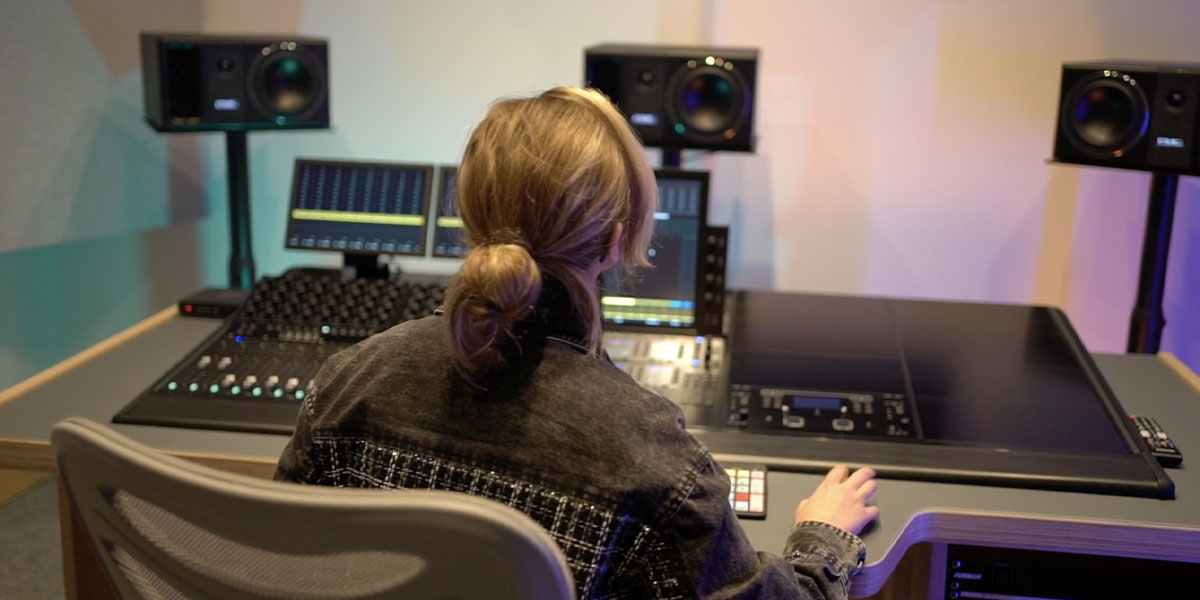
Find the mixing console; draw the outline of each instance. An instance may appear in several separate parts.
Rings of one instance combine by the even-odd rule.
[[[714,409],[724,413],[729,379],[725,368],[725,341],[723,337],[638,332],[632,331],[606,331],[603,340],[604,347],[615,364],[644,387],[669,399],[684,408],[688,423],[706,423]]]
[[[334,271],[293,270],[278,278],[265,277],[257,284],[236,320],[232,333],[248,337],[306,342],[324,341],[358,341],[403,321],[426,316],[442,303],[444,288],[441,284],[423,284],[406,281],[395,282],[379,279],[341,280]]]
[[[113,419],[118,422],[214,427],[224,429],[291,433],[298,403],[311,392],[316,371],[331,354],[403,321],[429,315],[443,302],[444,282],[395,281],[380,279],[343,279],[337,270],[295,269],[280,277],[264,277],[256,284],[245,304],[222,327]]]

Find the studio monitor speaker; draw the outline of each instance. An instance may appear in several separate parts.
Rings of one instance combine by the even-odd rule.
[[[585,83],[603,92],[621,109],[647,146],[675,149],[689,148],[719,150],[753,151],[755,85],[758,51],[753,49],[621,45],[605,44],[585,49]]]
[[[1200,107],[1200,64],[1171,64],[1129,61],[1067,63],[1063,65],[1054,158],[1063,162],[1152,171],[1199,174],[1200,170],[1196,146]]]
[[[326,40],[283,35],[276,37],[260,37],[142,33],[140,37],[146,119],[157,131],[222,131],[309,128],[329,127],[328,48]]]

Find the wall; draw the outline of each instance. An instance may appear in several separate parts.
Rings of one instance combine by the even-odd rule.
[[[226,281],[225,149],[219,134],[156,135],[140,120],[140,78],[133,41],[142,29],[256,33],[293,31],[331,39],[332,130],[249,134],[254,248],[260,274],[277,273],[294,264],[328,263],[337,259],[282,248],[285,205],[295,156],[455,163],[469,129],[495,97],[580,81],[583,46],[608,41],[753,45],[762,49],[758,112],[759,146],[757,154],[687,154],[685,164],[714,169],[714,220],[734,226],[730,280],[733,286],[1007,302],[1039,302],[1063,306],[1092,350],[1122,351],[1136,279],[1148,183],[1146,174],[1046,164],[1052,144],[1059,66],[1063,60],[1119,56],[1168,59],[1200,55],[1200,40],[1187,30],[1200,19],[1200,5],[1185,0],[1117,1],[954,0],[821,2],[813,0],[679,0],[566,3],[545,0],[416,2],[295,0],[283,2],[108,0],[12,0],[1,30],[7,81],[22,81],[21,92],[0,98],[0,283],[0,387],[14,382],[158,310],[191,289]],[[1200,215],[1195,178],[1182,178],[1168,286],[1166,347],[1200,370]],[[409,271],[449,271],[453,261],[400,260]]]
[[[1052,150],[1062,61],[1119,57],[1182,60],[1200,55],[1200,39],[1191,31],[1200,18],[1200,3],[1188,0],[1132,2],[1101,0],[918,0],[834,2],[760,0],[715,3],[712,20],[715,44],[760,46],[759,152],[753,156],[723,155],[706,161],[714,167],[715,215],[735,225],[730,283],[748,287],[999,302],[1044,303],[1064,308],[1091,351],[1123,352],[1137,281],[1149,184],[1146,173],[1046,164]],[[1200,189],[1195,177],[1181,177],[1165,304],[1168,322],[1163,347],[1200,369]]]
[[[5,18],[0,21],[0,53],[7,57],[2,68],[6,91],[0,98],[0,387],[6,387],[157,311],[201,284],[197,263],[200,242],[196,223],[207,215],[204,147],[195,136],[168,139],[154,134],[141,120],[141,90],[136,33],[142,27],[195,28],[203,25],[199,2],[110,1],[12,0],[5,3]]]

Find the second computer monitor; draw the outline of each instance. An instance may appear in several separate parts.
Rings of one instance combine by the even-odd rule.
[[[434,221],[434,230],[431,256],[449,258],[462,258],[468,251],[455,197],[457,178],[457,166],[440,166],[439,191],[433,197],[432,202],[435,206],[430,211]]]
[[[378,162],[340,161],[297,158],[295,167],[285,246],[291,248],[337,251],[348,254],[385,254],[424,255],[427,229],[427,208],[432,184],[433,166]]]
[[[654,231],[648,258],[653,267],[629,279],[618,269],[611,270],[604,275],[604,293],[601,299],[603,316],[606,322],[616,325],[663,328],[695,328],[697,320],[697,296],[701,238],[707,219],[709,176],[707,172],[670,169],[658,169],[656,173],[659,195],[659,204],[654,216]]]

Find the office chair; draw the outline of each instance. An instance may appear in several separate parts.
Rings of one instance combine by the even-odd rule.
[[[121,598],[202,598],[255,599],[512,598],[565,599],[574,597],[571,575],[560,549],[543,529],[523,513],[494,501],[455,492],[426,490],[407,491],[329,488],[270,481],[219,471],[169,456],[132,440],[95,421],[74,417],[57,423],[51,434],[61,479],[90,542],[113,587]]]

